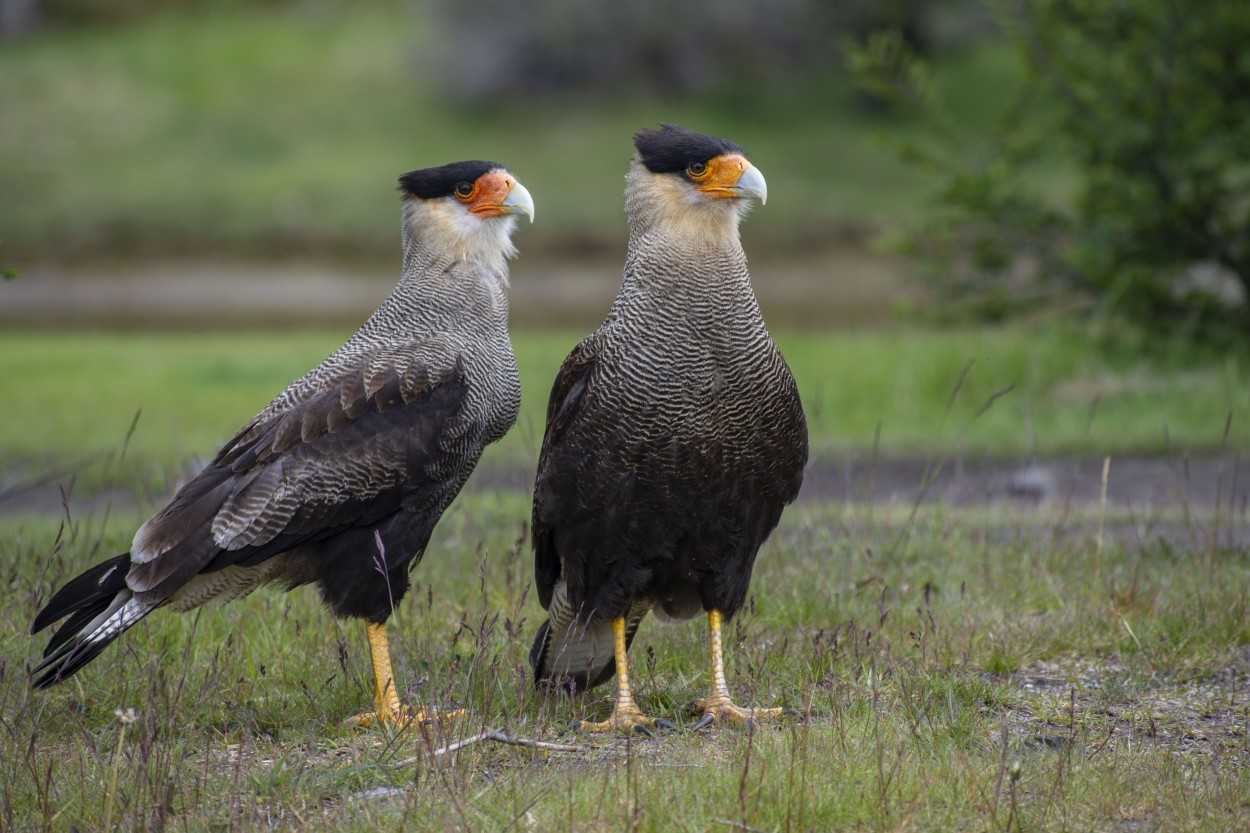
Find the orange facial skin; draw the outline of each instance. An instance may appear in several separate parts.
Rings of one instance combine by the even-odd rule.
[[[517,181],[504,171],[491,171],[476,179],[472,192],[463,196],[457,193],[456,197],[476,215],[487,217],[501,216],[510,212],[502,205]]]
[[[743,195],[733,189],[739,179],[751,164],[740,154],[726,154],[712,158],[706,163],[702,171],[697,171],[697,166],[691,166],[686,173],[687,178],[710,197],[718,199],[731,198],[739,198]]]

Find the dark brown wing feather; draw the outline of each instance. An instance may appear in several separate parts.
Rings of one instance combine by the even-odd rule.
[[[547,457],[548,449],[560,439],[577,412],[578,406],[588,386],[595,364],[593,346],[585,339],[567,357],[556,376],[548,402],[544,437],[540,457],[538,480],[542,480],[545,469],[543,462]],[[537,482],[532,519],[532,539],[535,558],[535,573],[536,587],[541,605],[545,610],[550,607],[553,590],[561,575],[561,564],[559,556],[554,547],[551,528],[540,509],[539,493],[544,487]]]
[[[425,366],[377,365],[375,357],[367,356],[335,386],[268,420],[250,424],[138,534],[127,581],[141,601],[162,601],[196,575],[233,565],[252,566],[293,547],[330,538],[350,528],[374,525],[399,512],[405,501],[442,486],[426,474],[448,453],[440,447],[440,438],[456,420],[468,388],[457,367],[438,375]]]

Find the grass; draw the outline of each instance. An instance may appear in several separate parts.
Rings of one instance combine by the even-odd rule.
[[[740,702],[810,708],[812,716],[746,732],[722,727],[703,734],[669,733],[657,741],[559,736],[570,719],[604,716],[612,702],[607,689],[577,700],[536,694],[526,676],[525,653],[541,615],[532,593],[524,524],[528,503],[522,491],[470,488],[444,519],[391,630],[399,679],[410,701],[469,706],[469,718],[429,734],[349,730],[341,721],[369,703],[367,652],[358,626],[329,619],[311,591],[270,592],[189,616],[154,615],[84,672],[51,693],[30,692],[23,670],[42,644],[24,634],[30,616],[51,588],[88,563],[122,548],[144,513],[133,508],[85,518],[0,518],[0,578],[9,596],[0,614],[0,814],[6,830],[98,829],[109,816],[124,830],[388,829],[423,830],[1148,830],[1227,831],[1250,824],[1250,665],[1250,563],[1245,510],[1142,540],[1132,533],[1142,518],[1112,514],[1100,539],[1094,507],[960,511],[949,507],[844,507],[815,496],[790,511],[759,559],[749,607],[730,625],[728,675]],[[706,684],[704,629],[699,623],[668,627],[647,621],[632,651],[636,695],[645,711],[678,718]],[[578,746],[576,752],[549,752],[482,742],[436,757],[434,749],[487,728]],[[113,714],[128,707],[136,711],[132,725]]]
[[[496,159],[510,165],[536,197],[539,217],[526,248],[568,250],[618,245],[623,229],[621,191],[633,132],[664,119],[731,136],[748,148],[767,176],[772,199],[745,231],[751,244],[828,243],[838,229],[859,228],[913,213],[924,193],[922,181],[875,141],[879,131],[905,135],[919,126],[864,111],[842,77],[815,77],[785,90],[738,87],[721,95],[698,98],[618,96],[572,102],[533,97],[490,112],[460,108],[441,99],[432,68],[422,63],[423,44],[438,36],[408,4],[282,4],[186,9],[147,17],[128,25],[46,31],[0,50],[0,160],[0,253],[11,268],[25,260],[139,254],[335,252],[390,257],[397,215],[389,195],[400,172],[462,158]],[[982,135],[1007,79],[1019,74],[1008,52],[993,46],[944,63],[939,79],[958,121],[971,136]],[[1064,180],[1047,170],[1045,182]]]
[[[782,332],[777,338],[796,375],[808,415],[816,461],[873,449],[886,456],[928,456],[935,449],[972,456],[1103,455],[1207,452],[1250,445],[1250,371],[1237,354],[1215,357],[1145,355],[1130,346],[1109,344],[1084,330],[1049,326],[995,329],[854,331],[842,333]],[[316,331],[144,333],[31,331],[0,334],[6,372],[0,382],[7,418],[0,422],[0,458],[9,462],[2,473],[11,489],[49,472],[78,474],[80,485],[92,491],[119,480],[164,493],[181,465],[205,458],[288,383],[325,356],[347,336],[347,330]],[[514,336],[523,382],[523,408],[517,427],[483,459],[487,468],[532,471],[541,437],[545,403],[556,368],[582,333],[529,331]]]
[[[125,457],[79,479],[127,495],[80,514],[0,513],[0,824],[4,829],[239,830],[834,830],[1232,830],[1250,825],[1250,516],[1234,498],[1217,510],[1177,500],[1129,509],[1083,505],[842,504],[810,488],[761,553],[747,609],[729,626],[728,676],[740,702],[810,710],[810,716],[748,731],[674,732],[658,740],[560,737],[567,722],[608,713],[609,690],[573,700],[532,690],[524,657],[541,614],[530,587],[527,492],[550,375],[578,334],[523,331],[516,339],[526,398],[521,424],[484,462],[480,473],[444,518],[390,631],[398,675],[408,701],[470,708],[468,718],[425,734],[352,730],[342,722],[371,701],[362,629],[327,617],[313,591],[269,592],[186,616],[153,615],[78,676],[50,693],[31,692],[26,674],[44,642],[25,633],[33,613],[54,589],[85,566],[126,548],[136,526],[158,507],[181,460],[203,454],[346,334],[327,332],[5,333],[0,456],[39,467],[118,450],[138,405],[144,408]],[[882,452],[926,455],[1162,449],[1165,425],[1177,450],[1246,448],[1247,385],[1236,355],[1202,362],[1054,326],[995,330],[780,334],[811,415],[818,456],[865,454],[878,430]],[[632,675],[644,710],[678,719],[707,684],[702,623],[667,628],[650,619],[634,644]],[[479,741],[447,755],[434,751],[489,728],[577,748],[557,753]],[[1016,387],[978,415],[988,398],[1012,383]]]

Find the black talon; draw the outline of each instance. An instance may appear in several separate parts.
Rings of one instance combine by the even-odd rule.
[[[800,719],[804,718],[804,713],[798,709],[791,707],[787,707],[782,709],[782,715],[793,718]]]
[[[584,722],[580,720],[575,720],[567,725],[560,733],[560,737],[580,730]]]
[[[746,728],[749,733],[754,733],[758,727],[758,723],[754,717],[748,717],[746,721]]]
[[[677,728],[675,723],[665,718],[658,718],[653,721],[654,729],[672,730]]]
[[[644,735],[650,739],[656,739],[657,737],[656,733],[650,728],[642,724],[636,724],[633,728],[634,732]]]
[[[706,713],[702,717],[692,728],[690,731],[694,732],[698,732],[706,728],[715,722],[714,716],[710,713]]]

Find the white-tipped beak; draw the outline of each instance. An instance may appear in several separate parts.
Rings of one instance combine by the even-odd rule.
[[[534,220],[535,206],[532,197],[526,188],[518,181],[514,181],[509,193],[500,206],[506,214],[523,214],[529,217],[531,224]]]
[[[762,204],[766,204],[767,196],[767,184],[762,174],[754,165],[749,165],[741,175],[731,190],[737,196],[741,198],[754,198],[759,200]]]

